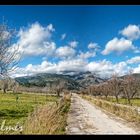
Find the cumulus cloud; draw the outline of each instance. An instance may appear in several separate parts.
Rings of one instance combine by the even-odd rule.
[[[62,60],[56,63],[52,63],[45,60],[46,61],[42,61],[42,63],[37,65],[28,64],[25,68],[21,68],[16,71],[14,76],[30,75],[43,72],[52,73],[60,73],[64,71],[73,71],[77,72],[84,71],[88,71],[93,72],[100,76],[100,77],[105,78],[111,77],[113,73],[118,73],[120,77],[121,76],[127,74],[127,73],[130,69],[126,62],[121,62],[114,64],[110,61],[105,60],[99,61],[89,62],[83,59],[77,58],[76,59],[72,59],[68,60],[69,59]],[[134,71],[138,71],[137,69]]]
[[[58,70],[61,71],[85,71],[85,65],[87,65],[87,62],[81,59],[71,59],[73,60],[68,60],[60,61],[58,64]]]
[[[14,71],[11,73],[12,77],[14,77],[27,76],[39,73],[49,72],[50,73],[56,72],[57,68],[56,69],[56,64],[50,63],[52,62],[43,61],[42,63],[37,65],[29,64],[25,67],[23,68],[18,68]]]
[[[72,41],[70,42],[69,43],[70,47],[75,48],[77,47],[78,43],[78,41]]]
[[[66,33],[65,33],[61,35],[61,40],[64,40],[66,37]]]
[[[140,63],[140,56],[136,56],[128,60],[127,61],[128,64]]]
[[[129,69],[129,68],[125,62],[121,62],[114,64],[112,62],[105,60],[102,61],[94,62],[87,63],[89,64],[85,67],[87,67],[86,69],[89,71],[91,71],[99,75],[104,78],[111,77],[112,75],[112,74],[116,73],[120,74],[118,75],[121,76],[127,73]]]
[[[101,69],[104,71],[108,70],[108,71],[112,70],[112,63],[110,61],[102,60],[104,61],[90,62],[87,66],[87,70],[90,71],[98,72],[102,70]]]
[[[48,31],[52,31],[51,32],[55,31],[55,30],[52,24],[49,24],[47,27]]]
[[[132,43],[133,42],[124,38],[119,39],[115,37],[116,38],[114,38],[107,43],[104,50],[101,52],[103,55],[107,55],[111,53],[111,52],[115,52],[122,53],[124,51],[132,49],[134,50],[135,48]]]
[[[74,59],[72,60],[64,60],[60,61],[57,63],[52,63],[45,60],[46,61],[42,61],[42,63],[37,65],[28,64],[25,68],[19,68],[15,71],[13,72],[15,73],[11,73],[13,77],[22,76],[31,75],[33,74],[45,72],[46,73],[59,73],[63,71],[84,71],[84,66],[87,65],[87,62],[86,62],[81,59]]]
[[[44,61],[39,65],[35,65],[29,64],[25,67],[25,71],[28,73],[34,73],[45,72],[46,71],[51,72],[49,68],[52,67],[54,67],[56,65],[50,62]]]
[[[70,58],[74,56],[76,52],[74,49],[68,46],[64,46],[57,48],[55,53],[57,57],[62,58]]]
[[[45,53],[44,51],[45,55],[49,56],[53,56],[54,53],[56,49],[56,44],[53,42],[44,42],[44,45],[43,43],[45,50],[44,48]]]
[[[52,24],[51,24],[46,27],[41,26],[39,23],[35,23],[25,29],[21,28],[18,34],[19,39],[17,43],[13,44],[12,48],[15,49],[13,48],[19,47],[19,51],[24,53],[24,55],[29,56],[35,56],[42,55],[42,63],[36,65],[30,64],[23,68],[19,68],[11,75],[16,76],[22,76],[45,72],[52,73],[58,73],[62,71],[90,71],[95,73],[104,78],[109,77],[114,73],[118,73],[120,77],[121,76],[127,73],[130,69],[129,64],[139,63],[140,61],[140,57],[138,56],[132,58],[127,60],[126,62],[113,63],[110,61],[104,60],[106,59],[99,61],[88,61],[90,57],[91,58],[96,56],[96,52],[99,50],[100,46],[96,43],[90,42],[87,47],[89,48],[86,52],[78,51],[77,52],[78,41],[72,41],[68,43],[68,44],[64,46],[56,47],[56,44],[51,39],[52,34],[55,30]],[[139,38],[137,33],[136,32],[137,28],[133,26],[133,29],[129,24],[129,26],[121,31],[119,32],[123,35],[129,39],[123,38],[125,37],[120,38],[120,39],[116,37],[106,43],[105,48],[101,53],[104,55],[107,55],[113,52],[121,53],[128,50],[132,50],[135,53],[139,53],[140,51],[137,47],[132,44],[132,40]],[[54,56],[54,58],[58,58],[58,62],[47,61],[48,56]],[[138,67],[134,68],[134,72],[140,72],[140,64]],[[62,34],[61,36],[61,40],[65,39],[66,35],[67,34]]]
[[[140,38],[140,27],[136,25],[130,25],[132,24],[129,25],[119,32],[121,34],[131,40],[135,40],[139,38]]]
[[[91,52],[88,51],[84,53],[82,52],[80,52],[80,53],[77,57],[81,59],[87,59],[93,57],[97,56],[96,55],[96,52],[95,51],[91,51]]]
[[[100,46],[96,43],[91,42],[88,44],[88,48],[91,49],[98,49]]]
[[[23,29],[25,28],[21,28],[18,34],[19,39],[17,43],[12,45],[12,47],[16,47],[19,46],[19,49],[22,53],[23,51],[23,54],[27,56],[27,55],[32,56],[42,55],[48,53],[49,53],[47,48],[49,48],[45,46],[49,46],[50,49],[53,50],[55,45],[55,43],[50,41],[50,37],[51,37],[53,31],[55,31],[55,29],[54,29],[52,24],[50,24],[46,27],[41,26],[40,24],[36,22],[36,23],[33,24],[28,27],[30,28]],[[52,52],[51,50],[50,52]]]
[[[135,68],[133,69],[133,73],[140,73],[140,64]]]

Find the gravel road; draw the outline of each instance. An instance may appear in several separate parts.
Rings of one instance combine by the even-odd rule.
[[[68,119],[67,121],[68,125],[66,129],[67,134],[71,135],[74,134],[114,134],[139,134],[134,129],[129,127],[125,122],[119,121],[119,118],[117,117],[115,118],[111,117],[107,114],[101,110],[97,107],[92,104],[90,104],[88,100],[83,99],[78,95],[74,93],[72,95],[71,101],[71,105],[70,110],[68,115]]]

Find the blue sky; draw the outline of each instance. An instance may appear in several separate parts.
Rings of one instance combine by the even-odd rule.
[[[10,28],[16,28],[17,32],[17,38],[12,46],[13,47],[20,46],[20,51],[23,51],[22,59],[19,65],[19,69],[12,75],[18,76],[36,73],[41,72],[51,72],[58,73],[65,70],[80,71],[91,71],[96,73],[102,76],[108,76],[115,72],[123,75],[127,73],[131,68],[136,73],[140,73],[140,64],[139,66],[140,58],[140,13],[140,6],[112,6],[66,6],[47,6],[0,6],[0,11],[1,23],[3,18],[8,21],[7,23]]]

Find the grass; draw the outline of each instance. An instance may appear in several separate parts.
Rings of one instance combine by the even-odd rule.
[[[23,132],[23,134],[53,134],[57,135],[61,134],[65,134],[65,129],[67,125],[66,118],[67,120],[67,114],[69,110],[70,106],[70,95],[65,95],[63,99],[58,102],[58,104],[55,103],[48,105],[40,107],[33,112],[28,118],[25,124],[25,128]]]
[[[133,106],[136,106],[140,107],[140,99],[138,98],[135,98],[131,99],[131,102]],[[119,98],[119,102],[120,104],[129,105],[128,100],[124,98]],[[114,98],[108,97],[107,101],[109,101],[115,103],[116,103],[116,99]],[[103,99],[107,100],[104,98],[103,98]]]
[[[119,117],[124,119],[130,122],[134,122],[136,125],[140,126],[140,115],[136,109],[136,108],[131,107],[131,106],[119,104],[116,104],[116,101],[115,103],[101,99],[97,98],[96,100],[94,97],[86,95],[81,95],[81,97],[89,101],[99,107],[105,109],[103,110],[107,110],[107,111],[112,113]],[[122,102],[125,100],[121,100]]]
[[[13,127],[17,125],[18,122],[20,126],[23,126],[29,114],[34,111],[34,109],[38,107],[43,105],[50,104],[50,103],[58,101],[58,98],[54,96],[48,96],[36,94],[14,94],[10,93],[4,94],[0,93],[0,129],[2,126],[2,124],[5,120],[5,125],[4,123],[5,128],[11,126]],[[20,134],[20,132],[18,131],[9,130],[5,131],[0,130],[0,134]]]

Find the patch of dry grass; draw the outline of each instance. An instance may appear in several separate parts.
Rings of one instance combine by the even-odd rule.
[[[137,108],[132,107],[125,105],[118,104],[107,101],[100,99],[96,99],[93,97],[86,95],[81,95],[82,98],[86,99],[99,107],[103,108],[103,109],[107,110],[107,111],[112,113],[130,122],[133,122],[137,124],[138,125],[140,125],[140,114],[138,112]]]
[[[66,95],[62,98],[58,102],[43,106],[38,108],[30,115],[25,123],[24,128],[23,134],[65,134],[65,128],[67,124],[66,122],[67,116],[68,110],[69,112],[70,102],[70,94]]]

